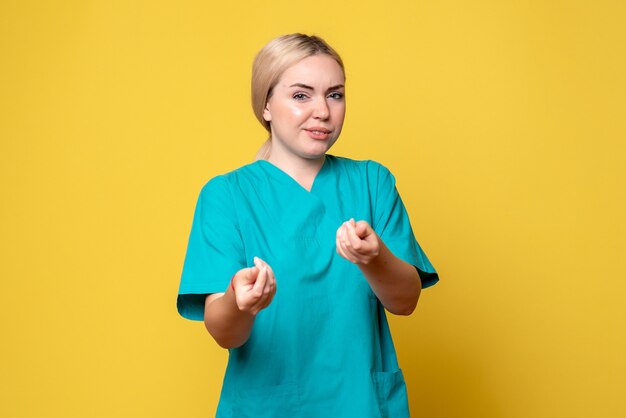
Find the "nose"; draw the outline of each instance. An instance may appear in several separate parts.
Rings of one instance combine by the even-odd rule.
[[[329,109],[328,104],[325,99],[326,98],[322,98],[318,100],[317,100],[315,105],[314,112],[314,118],[324,120],[328,118],[330,113]]]

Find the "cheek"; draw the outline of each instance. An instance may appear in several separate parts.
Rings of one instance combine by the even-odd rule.
[[[286,104],[279,107],[275,107],[273,113],[273,117],[274,121],[280,123],[280,121],[289,123],[293,122],[297,122],[305,116],[305,110],[298,106]]]
[[[338,105],[332,109],[334,118],[337,123],[342,123],[345,117],[346,108],[344,103],[340,105]]]
[[[291,119],[297,119],[301,118],[304,114],[305,113],[303,109],[301,107],[297,106],[293,105],[295,106],[289,106],[287,110],[288,114]]]
[[[305,112],[302,108],[292,103],[274,102],[271,107],[272,121],[276,124],[280,124],[285,123],[289,124],[293,122],[296,122],[304,116]]]

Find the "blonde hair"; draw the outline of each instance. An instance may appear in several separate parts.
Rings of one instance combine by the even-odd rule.
[[[275,87],[283,73],[290,67],[305,58],[319,54],[325,54],[335,59],[345,74],[343,62],[338,53],[323,39],[314,35],[311,36],[299,33],[295,33],[278,37],[272,40],[259,51],[254,60],[252,68],[251,95],[253,112],[258,120],[268,132],[270,136],[261,147],[254,160],[267,159],[271,151],[271,124],[263,118],[264,109]]]

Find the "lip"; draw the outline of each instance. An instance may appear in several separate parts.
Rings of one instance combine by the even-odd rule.
[[[310,128],[306,128],[304,129],[311,132],[316,131],[321,132],[325,134],[331,133],[332,131],[326,128],[322,127],[312,127]]]
[[[312,129],[305,129],[305,131],[310,138],[314,140],[318,140],[325,141],[329,140],[331,137],[331,133],[332,132],[327,129],[323,128],[316,128]]]

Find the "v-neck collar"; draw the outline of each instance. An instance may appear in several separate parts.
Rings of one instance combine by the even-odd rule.
[[[266,160],[257,160],[262,166],[267,167],[269,172],[273,174],[275,178],[289,182],[295,185],[303,191],[307,193],[313,193],[319,186],[320,181],[326,176],[326,173],[330,164],[329,160],[332,158],[332,155],[326,154],[325,155],[324,161],[313,181],[310,190],[308,190],[299,183],[290,175],[280,168],[272,163]]]

